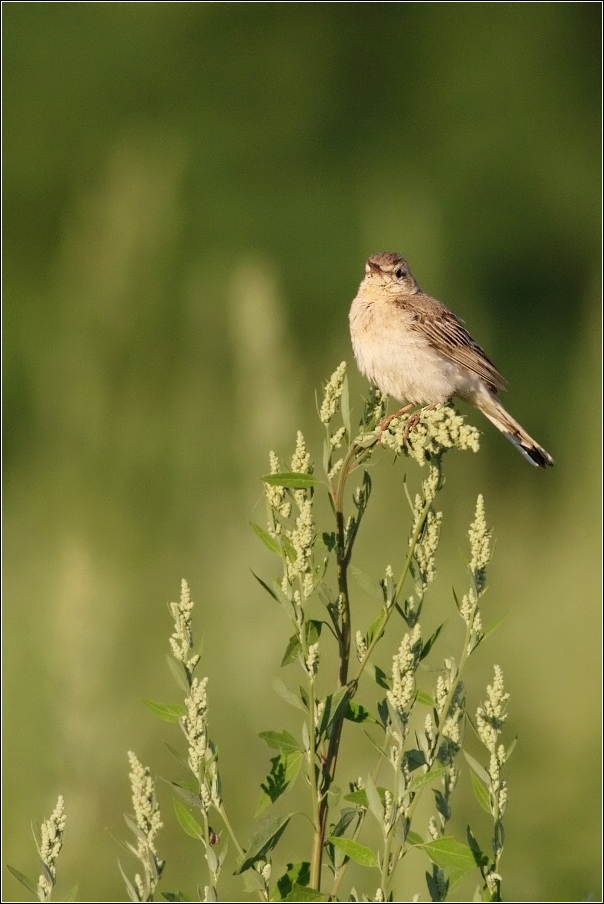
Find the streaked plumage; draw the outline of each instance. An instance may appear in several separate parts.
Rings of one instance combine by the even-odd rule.
[[[507,383],[497,368],[471,336],[460,319],[440,302],[421,292],[404,258],[395,253],[381,252],[367,259],[364,278],[350,309],[349,321],[354,354],[360,370],[386,395],[390,395],[399,401],[423,405],[443,403],[456,396],[477,407],[532,464],[541,467],[553,465],[552,457],[529,436],[504,408],[498,398],[498,393]]]

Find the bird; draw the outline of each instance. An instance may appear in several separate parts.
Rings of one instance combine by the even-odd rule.
[[[554,465],[553,459],[504,408],[497,395],[506,390],[506,381],[496,366],[473,339],[461,319],[439,301],[422,292],[405,259],[395,252],[379,252],[368,258],[363,279],[350,308],[349,319],[352,346],[358,369],[385,395],[408,404],[396,414],[403,413],[418,405],[430,407],[447,403],[455,396],[474,406],[489,419],[532,465],[542,468]]]

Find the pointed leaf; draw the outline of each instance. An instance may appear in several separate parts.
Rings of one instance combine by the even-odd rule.
[[[430,707],[434,707],[434,701],[431,695],[428,693],[421,690],[417,692],[416,702]]]
[[[438,867],[465,875],[475,869],[476,865],[473,852],[468,846],[457,841],[452,837],[446,836],[436,840],[418,845],[424,849],[430,858]]]
[[[131,901],[136,902],[140,901],[138,894],[134,888],[128,877],[122,867],[121,863],[118,858],[118,865],[123,879],[126,885],[127,891]]]
[[[443,766],[432,768],[429,772],[414,777],[409,786],[409,791],[416,792],[435,778],[439,778],[445,771],[445,767]]]
[[[189,812],[181,801],[176,798],[173,799],[174,807],[178,821],[186,834],[199,840],[204,840],[204,833],[202,827],[197,821]]]
[[[372,777],[368,774],[365,783],[365,789],[370,810],[378,822],[382,825],[384,814],[384,809],[380,795],[373,781]]]
[[[174,892],[161,892],[162,897],[165,901],[174,902],[187,902],[191,900],[182,893],[183,892],[178,891]]]
[[[75,901],[78,891],[79,887],[77,882],[73,887],[69,893],[63,900],[68,904]]]
[[[143,702],[153,714],[164,721],[173,723],[178,722],[180,718],[186,716],[186,710],[181,704],[161,704],[151,700],[145,699]]]
[[[294,784],[299,773],[303,760],[303,753],[299,750],[289,754],[283,754],[271,759],[272,766],[271,771],[261,786],[262,793],[258,802],[255,815],[257,817],[269,804],[274,802]]]
[[[281,557],[282,553],[280,545],[270,534],[254,522],[250,521],[249,524],[259,538],[270,551]]]
[[[188,769],[190,768],[187,759],[182,755],[174,748],[171,745],[164,741],[165,745],[172,755],[183,765]]]
[[[252,839],[250,846],[243,861],[234,874],[239,875],[248,870],[260,859],[266,859],[266,855],[271,851],[278,842],[281,836],[285,830],[293,814],[276,817],[269,817],[263,821]]]
[[[202,809],[203,807],[202,801],[200,795],[195,791],[181,783],[169,782],[170,785],[175,792],[185,803],[192,807]]]
[[[424,844],[424,840],[421,835],[413,831],[409,831],[407,835],[407,841],[409,845],[414,846],[419,846]]]
[[[288,689],[282,680],[276,677],[273,677],[273,688],[278,695],[286,702],[306,713],[307,709],[301,699]]]
[[[29,879],[22,873],[13,867],[6,863],[7,868],[16,879],[33,895],[37,898],[37,889],[33,885]]]
[[[379,864],[375,855],[371,849],[348,838],[335,836],[331,835],[328,840],[336,847],[343,851],[345,855],[355,862],[363,866],[373,868],[379,868]]]
[[[283,900],[286,896],[290,894],[295,884],[306,889],[310,880],[310,863],[306,862],[301,862],[294,864],[288,863],[287,872],[277,881],[276,890],[279,894],[271,900]]]
[[[267,475],[259,478],[264,482],[274,486],[280,486],[292,489],[304,489],[321,483],[322,481],[313,475],[294,472],[283,472],[275,474]]]
[[[492,811],[490,797],[490,795],[488,791],[473,771],[471,771],[470,776],[473,789],[477,800],[482,809],[486,812],[491,815]]]
[[[376,683],[381,687],[388,690],[390,689],[390,685],[387,674],[380,668],[369,662],[367,665],[367,670],[371,675]]]
[[[491,784],[490,776],[483,766],[465,750],[463,750],[464,757],[470,766],[472,771],[474,772],[487,787]]]
[[[297,883],[294,883],[292,890],[285,898],[282,898],[283,901],[290,902],[309,902],[313,901],[322,902],[327,902],[331,900],[330,896],[317,891],[309,887],[302,886]]]
[[[380,723],[375,718],[370,711],[361,705],[349,700],[347,706],[345,715],[345,719],[353,722],[360,723],[368,721],[378,724]]]
[[[252,569],[250,569],[251,573],[258,582],[272,598],[279,602],[280,601],[276,593],[267,585],[265,581],[260,578]]]
[[[165,653],[167,663],[171,673],[176,682],[179,687],[185,694],[189,694],[190,687],[185,669],[183,663],[174,659],[171,655]]]
[[[295,753],[301,750],[300,746],[296,740],[289,732],[285,731],[279,733],[272,731],[260,732],[259,737],[263,739],[268,746],[285,754]]]
[[[423,645],[421,653],[419,657],[419,662],[426,658],[442,630],[444,623],[438,627],[424,645]]]
[[[370,596],[382,603],[384,602],[384,596],[382,588],[378,581],[357,567],[351,565],[349,570],[359,587]]]

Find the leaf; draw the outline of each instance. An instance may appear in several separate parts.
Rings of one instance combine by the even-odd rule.
[[[285,754],[297,752],[301,750],[300,746],[296,740],[289,732],[285,731],[280,733],[271,731],[260,732],[259,737],[263,739],[268,746]]]
[[[174,748],[171,745],[164,741],[164,743],[167,748],[176,759],[183,765],[188,769],[190,768],[186,758],[182,755]]]
[[[262,792],[257,805],[255,816],[259,815],[269,804],[274,802],[294,784],[299,772],[303,759],[302,751],[298,750],[289,754],[281,754],[271,759],[272,766],[271,771],[261,786]]]
[[[353,803],[358,806],[368,809],[369,806],[367,796],[365,789],[357,789],[357,790],[348,794],[344,796],[344,799],[349,801]]]
[[[294,864],[288,863],[286,873],[277,881],[276,888],[280,896],[272,899],[274,900],[282,900],[291,893],[295,885],[305,888],[308,884],[310,880],[310,863],[306,861]]]
[[[19,871],[8,864],[6,864],[7,868],[16,879],[32,894],[37,898],[37,890],[26,876]]]
[[[444,623],[438,627],[424,645],[423,645],[421,653],[419,657],[419,662],[426,658],[438,637],[444,626]]]
[[[322,716],[318,731],[320,738],[324,736],[329,737],[330,731],[346,702],[349,692],[349,688],[345,685],[333,694],[326,697]]]
[[[123,879],[126,885],[127,891],[131,901],[136,902],[140,900],[139,896],[137,892],[123,869],[121,863],[118,858],[118,865]]]
[[[250,846],[243,861],[234,874],[239,875],[248,870],[260,859],[266,859],[266,855],[271,851],[278,842],[281,836],[285,830],[293,814],[276,817],[269,817],[262,822],[252,839]]]
[[[476,864],[473,852],[468,846],[457,841],[450,835],[439,839],[418,845],[424,849],[432,861],[440,868],[450,870],[456,875],[456,883],[462,880],[457,876],[461,873],[461,878],[476,868]]]
[[[349,700],[347,706],[345,715],[345,719],[357,723],[368,721],[372,722],[376,724],[380,724],[375,718],[371,712],[361,705]]]
[[[291,902],[299,902],[314,901],[327,902],[331,900],[330,896],[317,891],[311,888],[299,885],[298,883],[294,883],[291,893],[281,900]]]
[[[351,565],[349,569],[352,576],[360,588],[370,596],[382,603],[384,602],[384,597],[381,585],[376,580],[356,566]]]
[[[491,634],[507,619],[507,614],[504,614],[493,622],[485,631],[480,641],[481,642],[487,638]]]
[[[178,891],[174,892],[162,892],[161,895],[164,900],[171,902],[187,902],[191,900],[182,893],[183,892]]]
[[[178,821],[186,834],[199,840],[204,840],[204,833],[201,826],[189,812],[181,801],[174,797],[174,807]]]
[[[390,689],[390,685],[387,674],[380,668],[369,662],[367,665],[367,669],[377,684],[381,687],[388,690]]]
[[[490,786],[491,781],[489,775],[483,766],[467,752],[463,750],[464,757],[470,766],[472,771],[476,774],[487,787]]]
[[[265,581],[260,578],[251,568],[250,571],[254,577],[271,597],[278,602],[281,602],[278,597],[276,593],[267,585]]]
[[[188,694],[190,689],[189,681],[187,679],[187,674],[183,663],[175,660],[171,655],[165,653],[168,666],[172,675],[180,689],[186,694]]]
[[[434,701],[431,695],[421,690],[417,692],[416,702],[430,707],[434,707]]]
[[[490,859],[483,853],[469,825],[467,827],[467,837],[469,846],[473,853],[476,865],[480,868],[486,866]]]
[[[409,831],[407,835],[407,842],[412,846],[419,846],[424,844],[424,839],[417,832]]]
[[[272,682],[274,691],[286,702],[306,713],[307,709],[304,705],[300,698],[288,689],[282,680],[275,676],[274,675]]]
[[[322,540],[327,550],[331,552],[335,548],[336,544],[336,537],[334,532],[326,533],[328,532],[322,532]]]
[[[280,486],[292,489],[304,489],[322,483],[320,479],[309,474],[305,474],[294,472],[281,472],[276,474],[266,475],[260,478],[264,482],[274,486]]]
[[[384,809],[380,795],[373,781],[372,777],[368,774],[365,783],[365,788],[367,796],[368,804],[370,810],[378,822],[382,825],[384,814]]]
[[[373,868],[380,868],[376,857],[371,849],[350,839],[331,835],[328,839],[333,845],[343,851],[345,855],[355,862],[363,866]]]
[[[297,635],[295,633],[290,639],[281,663],[281,668],[294,661],[302,651],[302,646]],[[307,647],[317,642],[320,636],[324,622],[311,619],[305,622],[306,640]]]
[[[444,765],[433,769],[426,773],[419,775],[414,778],[409,786],[409,791],[416,792],[435,778],[439,778],[445,771]]]
[[[279,543],[267,532],[254,522],[250,521],[249,524],[259,538],[270,551],[281,557],[282,553]]]
[[[491,806],[490,796],[488,791],[473,771],[471,771],[470,776],[473,789],[478,802],[482,809],[486,812],[491,815],[492,811]]]
[[[64,902],[68,904],[75,901],[80,886],[76,883],[71,890],[68,895],[64,898]]]
[[[161,704],[145,698],[143,702],[153,714],[164,721],[173,723],[178,722],[180,718],[186,716],[186,710],[181,704]]]
[[[200,795],[190,788],[180,783],[172,782],[169,783],[172,788],[186,804],[192,807],[196,807],[202,810],[202,801]]]

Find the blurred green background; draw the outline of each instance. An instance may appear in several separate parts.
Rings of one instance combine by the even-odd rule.
[[[112,833],[126,837],[121,813],[130,809],[126,751],[131,749],[160,776],[182,777],[162,742],[180,743],[177,728],[154,720],[140,699],[179,700],[163,659],[172,625],[165,606],[186,576],[197,604],[196,634],[204,639],[202,673],[209,675],[211,734],[220,746],[225,798],[244,843],[270,753],[256,733],[298,723],[270,686],[290,631],[248,572],[250,567],[270,579],[274,564],[247,527],[248,519],[265,521],[260,482],[270,448],[289,457],[299,427],[321,460],[313,393],[344,357],[351,365],[351,396],[358,414],[365,385],[353,366],[346,316],[370,252],[395,249],[406,256],[421,287],[458,312],[510,382],[509,409],[553,455],[557,466],[547,473],[534,470],[476,411],[468,416],[484,433],[480,455],[450,454],[439,579],[431,592],[432,620],[454,622],[450,584],[463,592],[467,528],[480,490],[497,539],[484,621],[508,613],[506,623],[470,664],[468,695],[473,712],[498,661],[512,697],[506,737],[520,736],[510,767],[503,896],[517,901],[597,899],[600,882],[599,713],[600,587],[600,3],[13,3],[4,5],[4,859],[30,876],[38,876],[29,824],[49,815],[60,792],[67,799],[67,841],[59,863],[59,897],[78,881],[80,900],[124,900]],[[360,565],[376,575],[399,561],[407,523],[401,476],[418,480],[412,464],[383,457],[373,472],[375,496],[360,544]],[[158,843],[167,860],[164,888],[193,892],[205,879],[198,847],[176,827],[169,790],[159,787],[166,827]],[[459,838],[468,821],[489,838],[464,774],[453,824]],[[301,860],[307,851],[307,831],[298,819],[283,854]],[[398,885],[401,896],[425,889],[419,857],[416,875]],[[23,900],[27,894],[5,870],[3,900]],[[356,593],[357,626],[365,626],[372,612],[369,600]],[[224,897],[239,898],[240,882],[226,876]],[[444,639],[439,656],[455,649]]]

